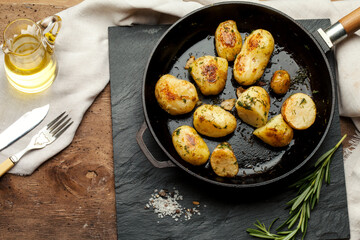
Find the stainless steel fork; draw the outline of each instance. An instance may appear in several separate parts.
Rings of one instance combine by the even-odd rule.
[[[55,141],[59,137],[62,135],[73,122],[69,116],[63,112],[46,126],[39,131],[35,136],[33,136],[30,142],[26,148],[19,152],[11,156],[6,160],[0,164],[0,177],[8,171],[18,163],[22,156],[29,151],[36,149],[41,149]]]

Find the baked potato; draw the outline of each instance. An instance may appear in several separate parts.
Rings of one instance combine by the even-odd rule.
[[[316,116],[316,106],[314,102],[311,97],[306,94],[302,93],[295,93],[285,100],[281,108],[281,113],[285,121],[294,129],[299,130],[303,130],[308,128],[315,122]]]
[[[193,124],[195,128],[199,133],[209,137],[213,137],[215,138],[219,137],[223,137],[235,131],[237,123],[235,117],[229,112],[218,106],[205,104],[196,109],[193,115]]]
[[[161,108],[167,112],[172,115],[178,115],[187,113],[193,110],[198,100],[198,95],[195,86],[191,82],[184,80],[179,79],[169,74],[165,74],[157,82],[155,88],[155,96]]]
[[[252,86],[244,91],[239,97],[235,105],[237,113],[241,120],[250,125],[254,127],[259,127],[264,126],[267,122],[269,112],[270,108],[270,99],[269,95],[265,89],[261,87],[257,86]]]
[[[256,129],[253,133],[253,134],[259,138],[264,142],[274,147],[283,147],[289,144],[293,138],[293,130],[284,120],[281,114],[278,114],[269,120],[266,125]]]
[[[195,129],[186,125],[184,125],[179,127],[173,132],[172,137],[172,141],[175,148],[180,157],[187,162],[193,165],[197,166],[206,163],[210,155],[210,152],[206,143],[196,131]]]
[[[270,84],[271,89],[277,94],[282,95],[286,93],[289,90],[290,86],[290,77],[289,73],[285,70],[277,70],[273,75]]]
[[[212,153],[210,159],[210,164],[213,170],[218,176],[225,177],[234,177],[238,174],[239,168],[237,160],[230,144],[226,142],[224,142],[217,145],[217,146]]]
[[[215,35],[215,43],[216,49],[218,56],[224,58],[228,61],[234,61],[234,60],[236,56],[240,51],[242,46],[242,38],[237,28],[236,22],[232,20],[230,20],[220,23],[216,30]]]
[[[228,62],[226,59],[220,57],[208,56],[202,56],[195,60],[190,66],[189,70],[192,77],[199,88],[199,89],[203,95],[216,95],[220,93],[225,87],[227,78]]]
[[[234,65],[233,72],[235,80],[241,85],[249,86],[253,84],[262,76],[267,65],[274,49],[274,40],[270,32],[262,29],[259,29],[252,32],[245,40],[240,52],[237,56],[235,60]]]

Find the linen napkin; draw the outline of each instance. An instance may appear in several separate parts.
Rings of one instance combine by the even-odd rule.
[[[58,76],[52,86],[42,94],[29,95],[19,93],[8,84],[2,66],[0,70],[0,113],[1,119],[0,128],[1,132],[24,113],[34,108],[50,103],[50,110],[45,120],[34,130],[0,153],[0,159],[5,159],[12,154],[25,147],[35,133],[61,112],[68,111],[75,123],[55,142],[44,149],[28,153],[10,172],[14,174],[29,175],[44,162],[59,152],[70,144],[85,112],[109,81],[109,70],[107,29],[109,26],[139,24],[166,24],[175,22],[179,18],[202,6],[216,2],[208,0],[155,0],[151,1],[143,0],[85,0],[85,1],[58,14],[63,20],[63,24],[56,42],[56,52],[59,68]],[[358,96],[360,92],[360,63],[358,55],[360,51],[360,37],[357,33],[336,46],[336,54],[339,71],[339,88],[340,114],[352,118],[358,129],[360,129],[360,100]],[[270,0],[266,1],[250,0],[249,2],[259,3],[273,7],[296,19],[330,18],[333,24],[343,16],[360,6],[360,2],[356,0],[333,1],[327,0]],[[354,139],[354,145],[349,156],[345,162],[346,178],[349,198],[350,219],[352,239],[360,239],[360,190],[360,166],[357,160],[360,156],[360,145],[358,139]],[[0,52],[0,65],[3,65],[3,54]]]

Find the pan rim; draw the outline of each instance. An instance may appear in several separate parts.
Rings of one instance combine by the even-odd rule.
[[[249,189],[266,186],[282,181],[292,175],[307,164],[318,150],[323,143],[327,135],[332,124],[335,108],[336,100],[335,81],[335,77],[331,69],[330,64],[325,54],[320,45],[316,40],[313,35],[309,32],[301,25],[297,21],[281,11],[263,4],[240,1],[230,1],[226,2],[219,2],[201,7],[187,14],[179,19],[166,30],[156,43],[151,53],[146,65],[143,77],[142,94],[142,103],[146,124],[152,136],[158,145],[162,150],[177,167],[179,167],[191,175],[201,180],[218,186],[231,188],[244,189]],[[146,107],[145,93],[147,72],[149,71],[149,66],[153,56],[160,44],[169,32],[185,19],[192,15],[204,10],[222,5],[234,5],[232,4],[240,5],[253,6],[266,9],[281,15],[294,24],[304,33],[308,36],[317,47],[318,52],[320,53],[329,74],[331,86],[331,107],[328,122],[327,120],[327,125],[322,136],[316,146],[308,156],[300,162],[297,166],[283,174],[274,178],[260,182],[244,184],[234,183],[227,183],[216,181],[212,179],[206,178],[190,170],[181,164],[167,151],[158,138],[156,133],[152,127]]]

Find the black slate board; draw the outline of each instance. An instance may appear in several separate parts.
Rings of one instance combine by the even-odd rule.
[[[285,207],[286,202],[297,194],[292,190],[283,190],[279,192],[268,192],[264,194],[253,193],[235,192],[228,189],[214,187],[195,178],[178,168],[171,168],[159,169],[150,164],[136,142],[135,136],[144,120],[141,97],[142,79],[146,63],[151,52],[157,41],[164,32],[168,26],[151,26],[140,25],[131,27],[109,27],[110,76],[114,154],[114,164],[118,239],[252,239],[246,232],[246,228],[251,227],[257,219],[269,225],[274,218],[280,217],[279,224],[288,217],[288,211]],[[335,153],[331,166],[331,184],[322,188],[320,202],[312,212],[306,239],[349,239],[350,236],[342,152],[340,150]],[[171,190],[175,187],[183,197],[182,206],[193,207],[192,201],[200,202],[200,215],[196,215],[187,221],[182,218],[177,222],[168,216],[161,219],[150,209],[143,209],[155,189],[167,189]],[[338,108],[329,134],[314,159],[322,154],[335,145],[340,138],[340,128]],[[160,160],[167,160],[165,155],[156,144],[149,132],[145,132],[144,139],[152,153]],[[329,20],[301,20],[300,22],[311,31],[329,25]],[[335,60],[332,52],[328,56],[335,72]]]

